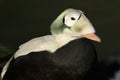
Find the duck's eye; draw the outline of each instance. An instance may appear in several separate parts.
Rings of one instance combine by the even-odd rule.
[[[71,20],[75,20],[75,18],[73,17],[71,17]]]
[[[65,15],[63,20],[64,24],[68,26],[69,27],[73,26],[74,24],[79,18],[81,14],[80,12],[74,11],[72,12],[70,12]]]

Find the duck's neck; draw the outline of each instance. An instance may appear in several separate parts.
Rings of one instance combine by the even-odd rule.
[[[63,46],[76,39],[78,39],[78,37],[74,37],[63,34],[58,34],[60,35],[55,36],[55,40],[59,48]]]
[[[55,45],[56,43],[58,48],[59,48],[65,45],[71,41],[75,40],[82,37],[83,36],[78,36],[80,37],[76,36],[75,32],[74,34],[70,29],[64,29],[62,33],[57,34],[53,34],[53,35],[55,39],[54,38],[55,42]]]

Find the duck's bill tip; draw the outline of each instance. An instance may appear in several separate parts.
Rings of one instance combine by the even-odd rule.
[[[92,33],[84,35],[85,38],[89,39],[94,41],[101,42],[101,40],[95,33]]]

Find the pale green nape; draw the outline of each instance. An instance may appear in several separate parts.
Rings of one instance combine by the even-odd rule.
[[[51,32],[54,36],[55,35],[62,33],[63,29],[67,27],[63,22],[63,19],[66,13],[68,13],[70,11],[76,10],[71,8],[69,9],[67,9],[60,14],[56,19],[57,20],[53,21],[53,23],[51,25]]]

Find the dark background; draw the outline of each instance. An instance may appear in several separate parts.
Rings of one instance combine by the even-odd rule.
[[[120,53],[120,25],[120,0],[0,0],[0,52],[1,56],[7,55],[13,53],[17,50],[19,45],[35,37],[37,37],[45,35],[50,34],[49,27],[50,29],[50,25],[55,18],[64,10],[68,8],[73,8],[82,10],[89,19],[93,24],[96,30],[96,34],[100,36],[102,40],[102,42],[101,43],[93,42],[94,43],[96,48],[97,48],[98,56],[99,60],[107,59],[110,56],[115,54],[119,55]]]

